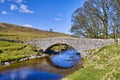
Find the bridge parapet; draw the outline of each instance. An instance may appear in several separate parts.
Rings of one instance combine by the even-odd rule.
[[[82,54],[80,55],[84,55],[83,56],[87,54],[86,52],[85,54],[85,51],[97,48],[107,45],[109,45],[115,42],[114,41],[113,39],[96,39],[82,38],[71,38],[67,37],[69,38],[63,37],[57,37],[55,38],[48,38],[40,39],[29,41],[27,43],[35,45],[42,48],[44,50],[45,50],[49,47],[55,44],[60,43],[66,44],[71,46],[77,50]],[[119,42],[120,44],[120,39]]]

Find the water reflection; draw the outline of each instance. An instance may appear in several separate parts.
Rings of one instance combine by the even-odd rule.
[[[78,61],[79,63],[80,61],[81,57],[80,53],[79,53],[74,49],[70,49],[66,51],[64,51],[56,55],[49,56],[37,59],[25,61],[24,62],[16,63],[12,65],[8,66],[9,67],[5,70],[7,71],[0,71],[1,72],[0,75],[0,80],[59,80],[64,77],[64,76],[61,75],[65,75],[65,76],[77,70],[81,67],[81,62],[78,66]],[[63,69],[65,68],[69,68],[70,69]],[[53,66],[53,65],[58,66],[56,67]],[[60,68],[56,68],[58,67],[62,67]],[[70,68],[71,66],[73,68]],[[74,65],[76,65],[77,63],[77,66]],[[52,61],[52,65],[51,63]]]
[[[18,69],[10,71],[5,72],[0,74],[0,80],[59,80],[64,77],[60,75],[47,72],[43,72],[41,71],[28,69],[22,68],[23,69]]]
[[[69,68],[75,65],[80,61],[81,57],[80,53],[75,49],[73,48],[71,49],[70,49],[66,51],[60,53],[56,55],[50,57],[50,59],[55,66],[58,66],[64,68]]]

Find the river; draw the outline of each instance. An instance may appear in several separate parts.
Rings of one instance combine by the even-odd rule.
[[[74,50],[70,50],[66,51],[57,55],[43,57],[41,58],[33,59],[21,62],[10,64],[12,65],[2,67],[1,69],[0,67],[0,80],[59,80],[64,77],[76,71],[82,67],[83,61],[82,62],[81,57],[79,53]]]

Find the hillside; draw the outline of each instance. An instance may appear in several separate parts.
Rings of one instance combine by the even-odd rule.
[[[4,23],[0,23],[0,65],[4,63],[5,62],[18,61],[19,59],[27,57],[31,55],[37,55],[41,54],[40,50],[42,49],[35,46],[24,43],[19,43],[13,42],[16,40],[17,41],[31,40],[34,39],[41,38],[56,37],[71,37],[71,36],[66,34],[54,32],[45,31],[36,29],[30,28],[25,27],[12,24]],[[11,40],[15,40],[13,41]]]
[[[61,80],[120,80],[120,45],[116,44],[113,45],[107,46],[106,46],[99,49],[93,50],[91,56],[89,58],[85,59],[84,66],[85,67],[75,72],[67,77]]]
[[[41,38],[52,37],[69,37],[71,36],[66,34],[54,32],[45,31],[36,29],[25,27],[12,24],[4,23],[0,23],[0,38],[4,39],[17,40],[29,40],[37,38]]]

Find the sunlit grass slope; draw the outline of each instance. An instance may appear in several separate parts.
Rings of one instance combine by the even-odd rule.
[[[11,24],[5,23],[0,23],[0,63],[7,61],[15,61],[20,59],[21,58],[28,56],[30,56],[30,54],[39,54],[39,52],[40,48],[27,44],[23,43],[15,43],[15,40],[18,41],[30,40],[40,38],[56,37],[71,37],[71,35],[64,34],[62,33],[52,32],[40,30],[36,29],[30,28],[25,27]],[[14,41],[12,42],[6,42],[8,41]],[[53,30],[54,32],[54,29]]]
[[[46,38],[51,37],[70,37],[70,35],[60,33],[54,32],[52,32],[40,30],[31,28],[24,27],[16,25],[5,23],[0,23],[0,38],[4,39],[17,40],[29,40],[37,38],[44,38],[48,37]],[[54,29],[52,30],[54,31]]]
[[[91,52],[95,54],[92,54],[89,58],[85,59],[84,68],[80,69],[72,74],[61,80],[120,80],[120,45],[117,44],[113,44],[115,45],[106,46],[99,49],[94,50]]]
[[[21,58],[29,56],[31,54],[32,55],[36,55],[40,53],[39,51],[42,50],[40,48],[30,45],[22,43],[17,43],[2,41],[0,41],[0,64],[1,62],[10,61],[16,61],[20,59]]]

